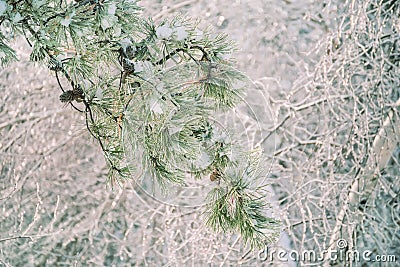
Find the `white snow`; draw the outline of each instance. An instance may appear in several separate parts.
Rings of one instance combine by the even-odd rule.
[[[184,26],[180,26],[176,28],[175,27],[175,31],[177,38],[177,40],[181,41],[187,38],[188,36],[188,34],[185,27]]]
[[[6,2],[2,1],[0,1],[0,16],[4,14],[6,12],[7,6]]]
[[[156,30],[156,34],[158,38],[167,38],[171,36],[173,32],[171,28],[170,27],[166,25],[163,25],[159,27]]]
[[[115,3],[111,3],[108,7],[108,14],[110,15],[114,15],[116,11],[117,7]]]

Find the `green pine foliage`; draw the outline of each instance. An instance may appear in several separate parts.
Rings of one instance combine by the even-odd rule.
[[[268,204],[263,185],[256,185],[262,176],[259,169],[260,153],[242,153],[233,157],[230,153],[235,141],[222,137],[211,120],[215,114],[232,108],[239,102],[246,83],[246,76],[232,67],[232,62],[226,58],[234,51],[235,47],[225,34],[216,34],[210,29],[200,30],[197,22],[180,16],[157,23],[142,17],[136,1],[132,0],[109,1],[105,0],[91,0],[69,1],[50,0],[8,1],[0,0],[1,33],[0,38],[0,54],[2,66],[18,58],[8,43],[15,35],[23,35],[32,48],[30,60],[45,64],[55,74],[62,92],[60,99],[85,115],[87,130],[100,146],[109,166],[108,182],[111,186],[120,185],[133,176],[143,179],[155,179],[162,190],[167,191],[170,184],[184,184],[185,178],[191,175],[203,179],[210,177],[215,183],[215,189],[207,196],[210,201],[205,210],[206,223],[215,230],[238,232],[253,247],[260,247],[276,238],[280,222],[265,215]],[[67,84],[62,82],[61,75],[68,80]]]

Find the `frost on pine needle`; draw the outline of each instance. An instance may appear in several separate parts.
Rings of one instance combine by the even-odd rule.
[[[60,21],[61,25],[65,26],[63,27],[68,27],[71,23],[74,16],[75,16],[75,12],[71,12],[73,13],[67,15],[65,18]]]
[[[165,25],[160,26],[156,29],[156,33],[157,37],[161,39],[170,37],[172,35],[173,31],[169,26],[165,24]]]
[[[7,3],[4,1],[0,1],[0,16],[1,16],[6,12],[7,8]]]
[[[109,15],[114,15],[116,13],[116,9],[117,9],[116,3],[111,3],[108,5],[108,9],[107,10]]]
[[[174,29],[174,31],[176,35],[177,40],[180,41],[185,40],[188,36],[188,34],[184,26],[179,26]]]
[[[226,234],[239,234],[253,249],[275,239],[274,235],[261,234],[265,227],[275,232],[277,223],[265,224],[268,219],[264,208],[268,206],[268,201],[247,192],[253,190],[249,183],[243,183],[242,167],[248,163],[248,157],[231,149],[236,137],[224,129],[217,129],[216,116],[234,108],[241,100],[242,88],[237,88],[236,84],[249,79],[226,60],[225,56],[234,52],[234,45],[225,34],[216,34],[210,29],[200,29],[198,23],[180,16],[158,23],[142,16],[134,1],[58,1],[21,1],[11,6],[0,0],[1,25],[11,34],[6,36],[0,35],[0,52],[2,65],[16,59],[15,52],[8,43],[13,35],[22,34],[31,47],[30,60],[49,68],[59,91],[56,96],[48,95],[48,99],[56,99],[59,106],[49,113],[31,115],[40,121],[50,117],[54,121],[60,113],[76,111],[80,118],[74,123],[84,127],[85,138],[98,145],[95,156],[102,155],[107,168],[99,170],[107,186],[115,190],[132,186],[140,196],[153,197],[160,201],[168,196],[186,205],[196,198],[203,200],[198,205],[204,212],[196,211],[199,221],[208,220],[211,229],[224,229]],[[116,199],[110,203],[98,203],[97,208],[103,211],[118,209],[120,201]],[[90,213],[83,217],[102,225],[117,218],[101,217],[92,218]],[[129,230],[110,233],[121,240],[137,227],[133,223]],[[25,232],[30,232],[42,213],[37,205],[32,223]],[[92,159],[76,163],[90,170],[95,167]],[[58,150],[42,151],[38,156],[50,161],[49,156]],[[73,168],[66,170],[63,162],[56,173],[74,172]],[[64,223],[54,219],[48,229],[60,226]],[[50,131],[56,131],[61,124],[53,124]],[[205,197],[209,191],[217,192],[215,196]],[[73,139],[66,138],[65,144],[72,144]],[[89,182],[83,174],[80,182]],[[44,259],[41,265],[53,264]],[[56,216],[58,205],[56,211],[45,211]],[[76,154],[83,153],[78,146]],[[143,212],[144,217],[153,217]],[[14,117],[18,121],[27,119]],[[89,239],[98,237],[94,233]],[[20,14],[17,20],[13,14]],[[66,136],[73,135],[67,130]]]

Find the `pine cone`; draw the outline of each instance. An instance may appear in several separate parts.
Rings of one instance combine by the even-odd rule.
[[[214,169],[210,176],[210,180],[213,181],[217,181],[215,180],[219,181],[219,180],[222,176],[222,175],[221,171],[216,168],[214,168]]]
[[[84,98],[83,91],[82,87],[79,85],[77,85],[73,90],[73,99],[77,101],[77,102],[81,102],[83,99]]]
[[[134,65],[133,61],[130,60],[126,58],[124,58],[122,63],[124,71],[128,73],[133,73],[135,69],[134,70]]]
[[[60,101],[63,103],[70,102],[74,100],[74,94],[72,90],[67,90],[69,91],[63,92],[60,96]]]
[[[136,53],[136,48],[130,45],[128,45],[125,50],[125,52],[124,50],[126,58],[130,59],[131,60],[135,57]]]
[[[77,95],[82,96],[83,94],[83,90],[81,86],[79,85],[77,85],[73,90],[74,95]]]

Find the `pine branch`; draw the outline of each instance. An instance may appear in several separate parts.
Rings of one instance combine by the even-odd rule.
[[[131,176],[132,167],[142,170],[141,175],[143,179],[155,178],[162,191],[167,192],[169,185],[182,185],[189,174],[184,170],[191,170],[191,175],[199,178],[210,176],[217,186],[209,195],[213,200],[208,208],[208,225],[217,230],[238,231],[252,247],[260,247],[265,242],[273,242],[279,222],[264,215],[269,205],[260,188],[252,187],[251,179],[257,179],[257,171],[249,171],[257,159],[249,155],[232,161],[225,153],[233,144],[225,140],[217,140],[212,118],[216,113],[232,108],[240,101],[241,89],[234,86],[247,78],[236,70],[223,58],[235,49],[225,34],[213,36],[210,30],[201,33],[196,24],[185,18],[179,17],[157,24],[141,17],[135,12],[140,9],[133,1],[99,1],[86,0],[54,5],[48,1],[15,3],[5,17],[12,24],[14,29],[23,34],[32,47],[31,60],[43,63],[54,73],[62,94],[60,98],[61,102],[69,104],[76,110],[85,114],[85,122],[87,130],[100,146],[109,167],[107,182],[120,185]],[[14,51],[1,42],[0,49],[11,59]],[[21,20],[16,22],[9,16],[13,12],[19,12]],[[69,90],[61,82],[62,75],[67,81]],[[170,130],[174,125],[181,128],[176,132]]]

